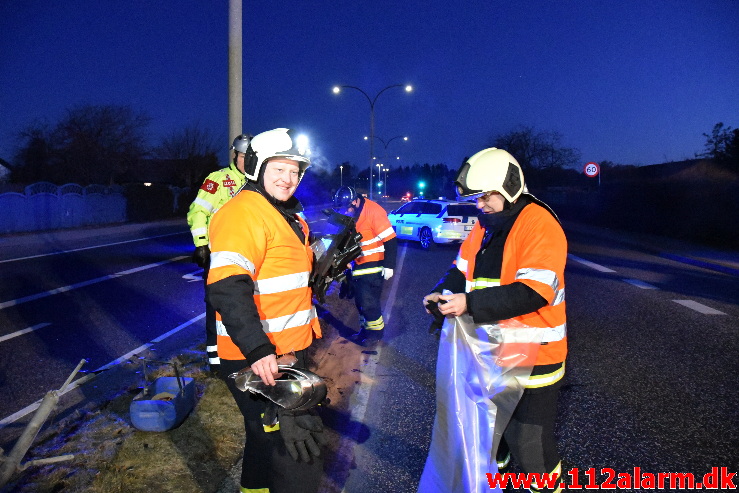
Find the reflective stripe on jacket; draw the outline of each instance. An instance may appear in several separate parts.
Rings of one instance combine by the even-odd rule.
[[[262,330],[275,346],[277,355],[304,349],[309,346],[314,337],[321,337],[321,332],[315,309],[312,303],[312,292],[308,284],[314,256],[308,242],[309,230],[307,223],[296,215],[307,240],[302,243],[285,218],[260,193],[245,190],[221,208],[214,216],[210,225],[211,259],[208,281],[209,285],[232,276],[248,275],[254,283],[254,302],[258,311],[261,327],[247,326],[248,321],[243,321],[243,326],[225,327],[220,312],[216,312],[219,356],[224,359],[245,359],[245,356],[229,335],[239,331]]]
[[[531,288],[546,301],[547,305],[536,311],[510,319],[530,327],[547,328],[536,358],[536,366],[564,362],[567,352],[564,271],[567,253],[566,239],[559,223],[546,209],[532,202],[524,207],[516,219],[505,241],[500,279],[492,279],[475,272],[475,258],[481,247],[485,231],[478,222],[461,246],[456,266],[466,277],[466,292],[484,288],[520,282]]]
[[[203,246],[209,244],[208,227],[212,215],[237,193],[245,182],[245,176],[232,164],[228,167],[209,174],[199,189],[196,197],[190,206],[187,216],[187,221],[190,228],[195,246]]]
[[[361,244],[362,252],[361,256],[355,260],[355,265],[357,266],[371,262],[379,262],[383,260],[385,251],[384,242],[396,237],[396,235],[385,210],[377,203],[368,199],[364,199],[364,204],[356,224],[356,229],[362,236]]]

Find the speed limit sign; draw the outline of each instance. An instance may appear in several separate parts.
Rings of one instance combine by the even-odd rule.
[[[599,174],[600,170],[599,166],[597,163],[593,162],[588,162],[584,167],[584,173],[589,177],[595,177]]]

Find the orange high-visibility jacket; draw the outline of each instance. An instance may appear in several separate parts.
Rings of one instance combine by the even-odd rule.
[[[230,360],[245,359],[245,352],[255,348],[239,348],[231,338],[239,331],[263,330],[276,349],[277,355],[304,349],[310,345],[314,337],[321,337],[321,331],[315,308],[312,303],[312,291],[308,284],[313,262],[314,255],[309,245],[309,228],[303,219],[296,215],[305,236],[305,242],[301,241],[281,213],[261,195],[255,191],[244,190],[224,205],[214,216],[209,227],[211,258],[208,286],[231,276],[249,276],[254,284],[253,300],[257,308],[261,327],[240,318],[236,326],[225,326],[220,312],[216,313],[219,357]],[[234,296],[245,295],[235,291]]]
[[[362,210],[356,223],[356,231],[362,235],[361,247],[363,252],[355,261],[356,266],[373,262],[381,262],[385,257],[385,250],[384,243],[396,237],[395,232],[388,218],[386,211],[377,203],[368,199],[364,199],[364,204]]]
[[[536,311],[510,319],[530,327],[545,328],[543,340],[536,357],[535,365],[549,365],[564,362],[567,354],[564,271],[567,257],[567,242],[561,226],[549,211],[535,203],[530,203],[524,207],[516,219],[505,241],[500,279],[487,278],[484,272],[475,273],[475,258],[480,249],[485,232],[478,221],[468,237],[461,246],[456,262],[457,267],[466,277],[466,292],[484,288],[507,285],[516,282],[524,283],[546,300],[547,305]]]

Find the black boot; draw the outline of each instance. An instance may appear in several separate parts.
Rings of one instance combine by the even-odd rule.
[[[365,347],[371,347],[376,345],[383,337],[384,333],[384,329],[378,330],[369,330],[363,327],[359,332],[349,337],[349,340],[353,342],[358,345]]]

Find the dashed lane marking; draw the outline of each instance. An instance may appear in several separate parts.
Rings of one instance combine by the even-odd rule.
[[[673,300],[674,302],[699,312],[700,313],[708,315],[726,315],[726,313],[720,311],[697,302],[692,300]]]
[[[595,270],[606,273],[615,273],[616,271],[592,262],[586,260],[576,256],[572,254],[568,254],[568,258],[582,264],[587,266]]]
[[[139,272],[184,259],[189,258],[188,256],[179,256],[164,261],[146,265],[109,275],[58,288],[44,292],[0,303],[0,310],[27,302],[36,300],[53,295],[69,291],[112,279]]]
[[[703,314],[710,315],[726,315],[726,313],[707,306],[692,300],[672,300],[675,302]],[[571,254],[568,254],[568,258],[575,261],[592,268],[601,272],[615,273],[616,271],[592,262],[586,260]],[[651,289],[658,290],[659,288],[643,281],[632,279],[623,279],[623,281],[627,283],[642,289]]]
[[[0,342],[2,342],[24,334],[43,328],[52,324],[48,323],[41,323],[31,327],[14,332],[0,337]]]
[[[632,285],[638,287],[642,289],[659,289],[657,287],[645,282],[635,279],[623,279],[623,281]]]
[[[184,232],[180,232],[176,233],[172,233],[148,237],[105,244],[85,247],[75,249],[65,250],[30,256],[16,258],[3,260],[0,260],[0,263],[4,263],[31,259],[54,255],[69,253],[86,250],[129,243],[141,241],[186,233]]]

